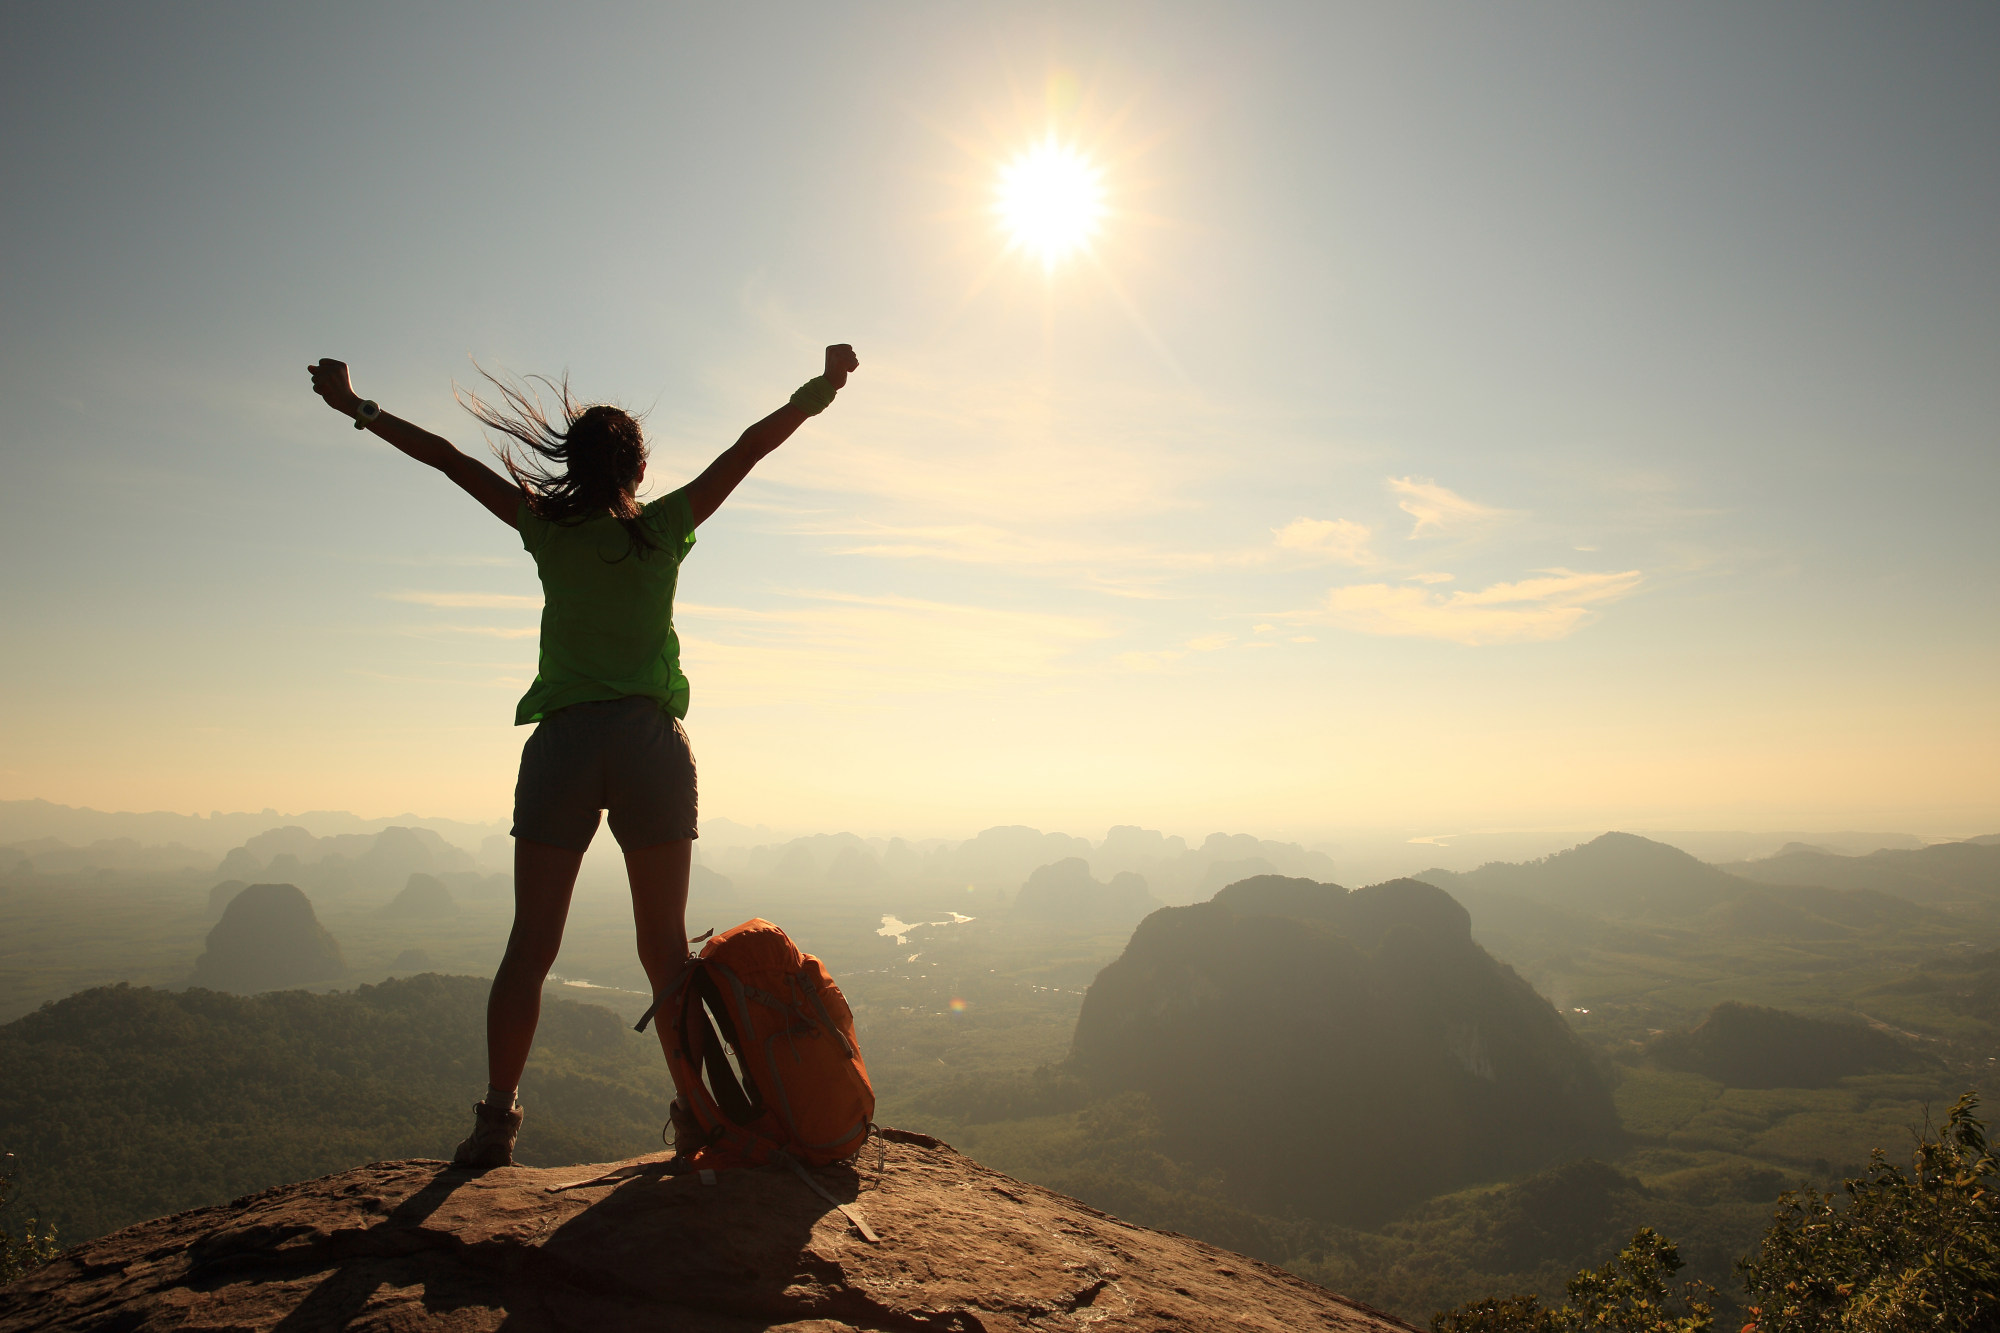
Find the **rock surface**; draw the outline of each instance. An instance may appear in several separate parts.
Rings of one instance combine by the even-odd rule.
[[[982,1167],[930,1137],[891,1130],[863,1152],[858,1169],[831,1167],[813,1173],[825,1191],[856,1206],[880,1242],[867,1242],[851,1219],[782,1167],[719,1172],[712,1183],[663,1173],[659,1155],[605,1167],[507,1168],[476,1176],[433,1161],[385,1162],[129,1228],[76,1248],[0,1293],[0,1333],[34,1329],[495,1329],[588,1328],[597,1333],[640,1328],[735,1333],[766,1329],[885,1330],[1141,1329],[1408,1330],[1410,1326],[1268,1266],[1180,1236],[1137,1227]]]

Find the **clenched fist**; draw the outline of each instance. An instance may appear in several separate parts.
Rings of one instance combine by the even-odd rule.
[[[313,389],[330,407],[346,416],[353,416],[361,401],[351,387],[349,369],[346,363],[328,358],[307,367],[312,379]]]
[[[858,358],[850,344],[834,344],[825,348],[825,362],[824,377],[831,386],[836,389],[843,387],[849,374],[858,368]]]

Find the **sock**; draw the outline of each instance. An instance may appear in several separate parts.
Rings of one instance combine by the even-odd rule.
[[[489,1106],[510,1110],[516,1105],[516,1089],[503,1090],[489,1083],[484,1103]]]

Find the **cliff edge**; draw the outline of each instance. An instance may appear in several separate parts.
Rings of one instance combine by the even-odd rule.
[[[0,1333],[37,1329],[494,1329],[669,1329],[716,1333],[771,1329],[870,1330],[1157,1329],[1408,1330],[1411,1326],[1266,1265],[1174,1234],[1138,1227],[983,1167],[928,1136],[887,1129],[853,1167],[830,1167],[811,1173],[828,1195],[853,1205],[857,1221],[782,1167],[721,1172],[710,1183],[662,1172],[663,1154],[600,1167],[506,1168],[475,1176],[428,1160],[384,1162],[127,1228],[76,1248],[0,1292]]]

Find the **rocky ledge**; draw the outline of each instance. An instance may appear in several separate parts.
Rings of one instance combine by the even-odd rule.
[[[658,1155],[601,1167],[507,1168],[476,1175],[424,1160],[381,1163],[132,1227],[77,1247],[0,1292],[0,1333],[32,1329],[177,1330],[441,1329],[636,1329],[731,1333],[770,1329],[981,1330],[1076,1328],[1171,1330],[1408,1330],[1412,1326],[1263,1264],[1178,1235],[1141,1228],[985,1168],[928,1136],[887,1129],[853,1167],[811,1172],[823,1195],[782,1167],[669,1177]]]

